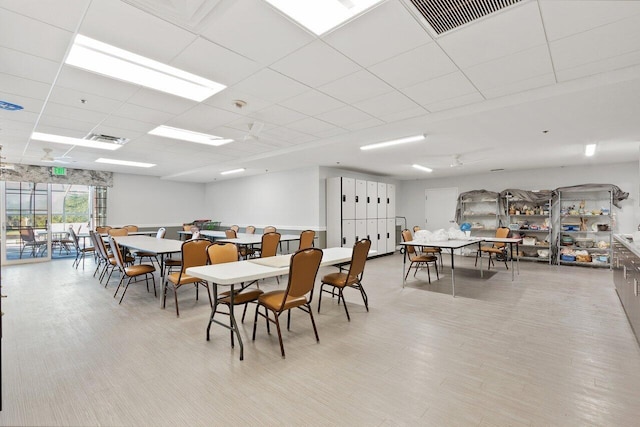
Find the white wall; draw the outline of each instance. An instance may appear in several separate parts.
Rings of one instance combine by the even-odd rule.
[[[144,227],[175,226],[180,226],[195,219],[207,218],[208,212],[205,208],[205,184],[176,182],[163,180],[157,177],[114,173],[113,180],[113,187],[109,188],[107,194],[107,223],[112,226],[132,224]]]
[[[242,226],[253,225],[259,228],[269,225],[274,226],[279,229],[298,230],[311,229],[320,230],[319,207],[318,167],[313,167],[266,174],[210,183],[206,185],[206,210],[210,218],[227,226],[234,224]]]
[[[482,189],[499,192],[507,188],[531,190],[554,189],[560,187],[592,183],[617,185],[622,190],[630,193],[629,199],[621,202],[622,209],[613,209],[617,216],[617,231],[624,232],[631,232],[637,229],[639,214],[637,210],[639,196],[638,191],[638,161],[628,163],[601,165],[498,172],[485,174],[410,181],[401,181],[398,190],[397,215],[407,217],[407,224],[409,228],[416,224],[424,227],[425,209],[425,188],[436,188],[457,187],[460,193],[472,190]]]

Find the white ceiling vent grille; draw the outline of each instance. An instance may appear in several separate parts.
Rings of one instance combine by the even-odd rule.
[[[95,134],[93,133],[83,139],[94,141],[124,145],[130,140],[123,137],[119,137],[101,134]]]
[[[446,32],[493,13],[504,8],[521,2],[523,0],[410,0],[431,26],[438,36]]]

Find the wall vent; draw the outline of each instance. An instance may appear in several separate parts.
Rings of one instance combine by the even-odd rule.
[[[523,0],[410,0],[430,25],[437,35],[439,35],[486,16],[506,7],[514,5]]]
[[[94,141],[124,145],[130,140],[123,137],[119,137],[101,134],[95,134],[93,133],[83,139]]]

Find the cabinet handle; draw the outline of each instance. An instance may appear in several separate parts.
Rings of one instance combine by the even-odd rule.
[[[377,239],[380,240],[380,235],[378,232],[377,237]]]
[[[342,197],[342,201],[345,202],[346,202],[346,195],[343,195]]]
[[[387,198],[387,204],[390,204],[390,198]]]
[[[342,240],[343,245],[346,244],[346,239],[344,236]]]
[[[367,196],[367,203],[370,203],[370,198],[371,197]]]
[[[380,203],[380,199],[378,196],[377,201],[378,205]]]
[[[390,233],[387,233],[387,239],[391,238],[390,237]]]
[[[356,203],[360,202],[359,201],[359,198],[356,194],[355,199]]]

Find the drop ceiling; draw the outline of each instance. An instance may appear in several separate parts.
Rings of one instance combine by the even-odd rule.
[[[640,129],[640,1],[526,0],[437,36],[409,0],[387,0],[319,38],[261,0],[64,0],[0,0],[0,100],[24,106],[23,111],[0,111],[0,141],[7,162],[50,166],[41,160],[49,148],[53,157],[68,156],[73,160],[67,167],[159,176],[165,179],[200,183],[238,177],[221,177],[221,171],[245,167],[244,176],[312,166],[340,167],[405,180],[478,173],[500,168],[508,170],[626,161],[639,158]],[[65,64],[65,58],[76,34],[81,34],[226,85],[226,89],[200,103],[94,74]],[[91,133],[127,137],[131,141],[108,157],[157,164],[152,168],[144,169],[95,163],[104,151],[29,140],[34,131],[81,138]],[[152,136],[147,133],[161,124],[236,140],[223,146],[215,147]],[[359,149],[361,145],[425,133],[426,141],[364,152]],[[584,145],[598,143],[595,157],[584,158]],[[435,169],[428,175],[411,167],[414,162]],[[255,124],[264,124],[258,133],[250,131]],[[247,103],[239,109],[237,99]]]

